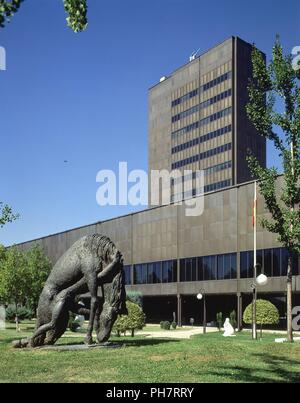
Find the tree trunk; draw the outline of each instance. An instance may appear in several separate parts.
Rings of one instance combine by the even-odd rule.
[[[287,341],[289,342],[293,342],[293,338],[292,317],[292,260],[290,254],[288,259],[287,278]]]
[[[131,332],[131,337],[134,337],[134,329],[132,329]]]
[[[15,302],[16,313],[15,317],[16,331],[20,331],[19,325],[18,312],[18,304],[19,303]]]

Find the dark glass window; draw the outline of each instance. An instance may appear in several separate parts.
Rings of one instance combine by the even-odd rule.
[[[253,268],[254,264],[254,255],[253,251],[249,251],[248,254],[248,262],[247,260],[248,268],[248,278],[253,278],[254,272],[254,266]]]
[[[211,256],[211,280],[216,280],[217,278],[217,256]]]
[[[176,282],[177,280],[177,261],[175,260],[172,260],[168,261],[164,261],[163,260],[161,269],[162,271],[162,282],[165,283],[172,282]]]
[[[185,281],[191,281],[192,279],[192,272],[191,274],[192,266],[192,259],[185,259]]]
[[[281,276],[280,258],[280,248],[277,248],[273,249],[273,275],[274,277],[278,277]]]
[[[232,253],[231,256],[230,269],[231,267],[231,277],[232,279],[236,279],[237,277],[237,257],[236,253]]]
[[[156,262],[155,264],[154,262],[153,279],[153,283],[161,283],[162,279],[161,264],[161,262]]]
[[[184,282],[185,280],[186,282],[185,269],[185,259],[180,259],[180,281]]]
[[[231,254],[228,254],[224,255],[224,279],[230,279],[231,277]]]
[[[123,269],[124,271],[124,275],[125,285],[130,285],[131,283],[131,265],[125,265]]]
[[[203,257],[203,264],[204,276],[204,280],[211,280],[211,257],[209,256],[205,256],[207,257]]]
[[[203,281],[204,279],[203,263],[203,259],[202,257],[198,257],[197,268],[198,275],[197,276],[198,281]]]
[[[169,282],[169,271],[170,263],[169,261],[166,261],[162,262],[162,282],[165,283]]]
[[[265,275],[269,277],[272,277],[272,249],[268,249],[264,250],[264,261],[263,270]]]
[[[281,274],[282,276],[286,276],[287,275],[288,257],[288,252],[285,248],[281,248]]]
[[[138,265],[134,265],[134,283],[137,284],[146,284],[147,282],[147,264],[136,264]]]
[[[219,255],[217,258],[217,270],[218,274],[217,276],[218,280],[223,280],[224,278],[224,255]]]
[[[154,264],[152,263],[150,263],[146,266],[148,266],[147,278],[147,282],[148,284],[152,284],[153,282],[153,278],[154,270],[153,266]]]
[[[172,260],[171,262],[171,266],[169,272],[169,282],[177,282],[177,260]]]
[[[191,267],[191,280],[193,281],[197,281],[197,258],[192,258]]]

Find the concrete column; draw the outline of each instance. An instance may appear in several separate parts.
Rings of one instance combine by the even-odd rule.
[[[177,297],[177,323],[180,328],[182,325],[182,298],[180,294],[178,294]]]

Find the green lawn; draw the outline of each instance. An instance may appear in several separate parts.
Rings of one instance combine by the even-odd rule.
[[[73,351],[25,350],[16,350],[11,347],[10,343],[13,339],[31,334],[32,325],[23,323],[21,327],[23,332],[17,334],[12,325],[5,331],[0,331],[0,382],[158,382],[271,382],[275,381],[284,382],[300,382],[300,343],[288,344],[274,344],[275,335],[265,334],[263,341],[252,342],[250,333],[242,333],[233,338],[224,339],[221,334],[217,333],[196,336],[191,340],[146,339],[141,336],[133,338],[129,337],[113,338],[123,346],[118,349],[104,349]],[[60,340],[58,344],[75,343],[83,341],[83,335],[79,334],[77,339],[64,337]]]

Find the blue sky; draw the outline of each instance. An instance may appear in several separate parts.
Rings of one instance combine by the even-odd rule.
[[[6,28],[0,30],[0,45],[5,47],[7,54],[7,71],[0,71],[0,151],[0,200],[9,203],[22,216],[19,220],[0,229],[0,242],[6,245],[35,238],[130,212],[134,207],[99,207],[95,197],[97,191],[96,174],[100,169],[117,169],[119,161],[128,161],[129,169],[147,169],[147,89],[162,77],[188,61],[189,55],[198,48],[204,51],[232,35],[237,35],[247,41],[256,43],[269,57],[276,33],[280,34],[286,52],[300,44],[300,1],[292,0],[257,1],[245,2],[237,0],[206,2],[196,0],[89,0],[89,25],[86,32],[75,34],[66,26],[62,0],[25,0],[20,10]],[[273,150],[268,148],[268,162],[278,164]]]

